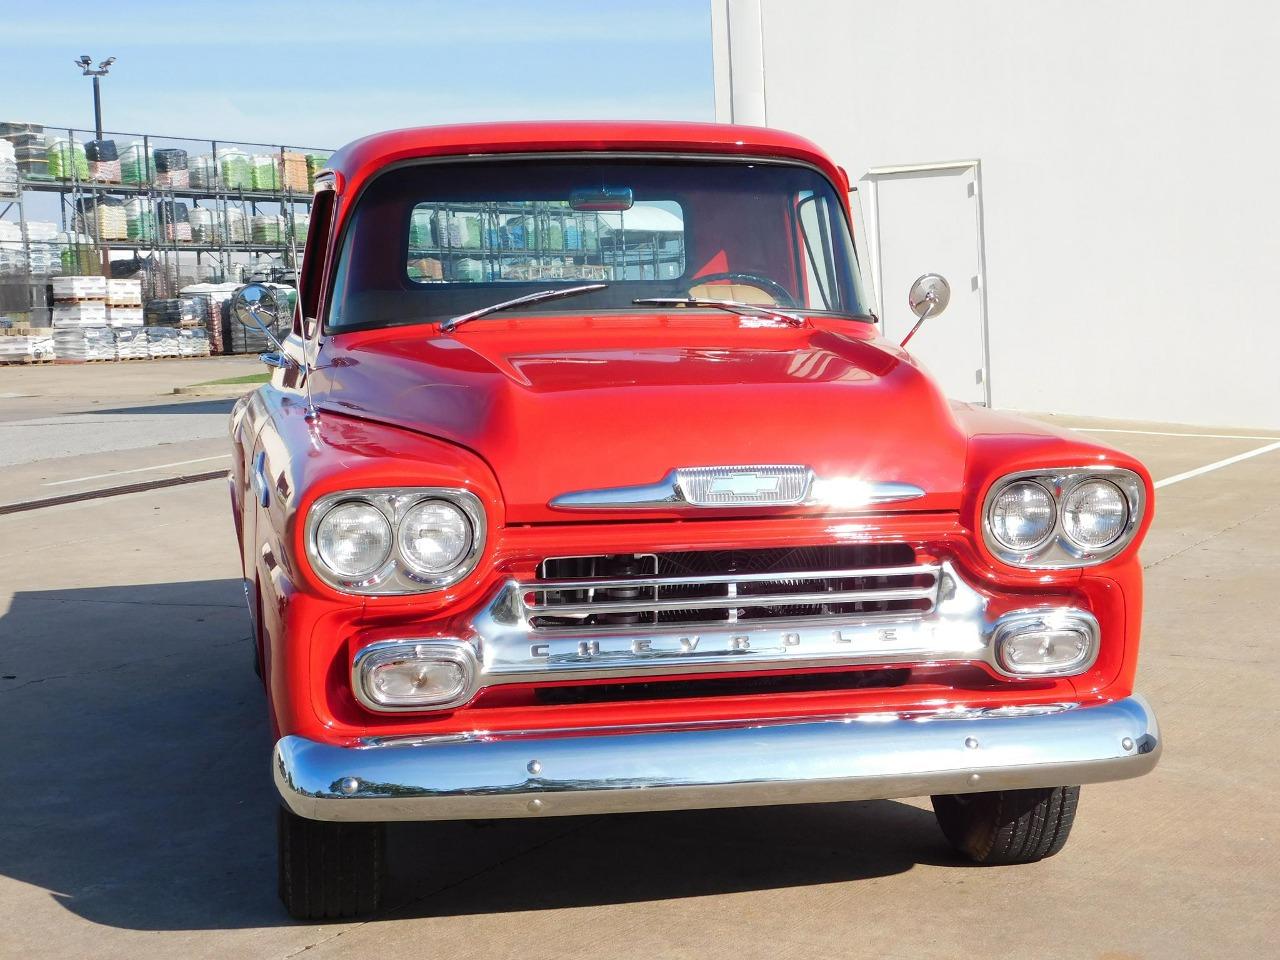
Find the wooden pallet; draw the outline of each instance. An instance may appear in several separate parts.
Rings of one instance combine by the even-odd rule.
[[[51,364],[56,362],[54,358],[37,358],[25,357],[23,358],[6,358],[0,359],[0,365],[8,365],[12,366],[25,365]]]

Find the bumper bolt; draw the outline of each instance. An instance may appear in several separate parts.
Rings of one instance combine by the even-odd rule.
[[[541,773],[542,769],[542,764],[537,759],[530,761],[527,765],[527,769],[528,773],[535,776]]]
[[[964,742],[965,747],[969,749],[977,749],[979,746],[979,741],[974,737],[967,737]]]
[[[361,785],[359,779],[352,777],[346,777],[339,781],[338,785],[340,792],[347,796],[354,796],[359,790]]]
[[[1134,747],[1134,742],[1130,737],[1126,737],[1121,741],[1122,748],[1126,751],[1132,750]]]
[[[530,812],[535,813],[541,812],[544,804],[542,800],[536,798],[529,801],[527,805],[527,808]]]

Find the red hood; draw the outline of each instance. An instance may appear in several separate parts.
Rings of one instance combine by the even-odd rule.
[[[926,490],[926,497],[878,509],[958,510],[965,452],[964,433],[931,381],[900,352],[860,324],[815,320],[802,327],[770,326],[728,315],[654,316],[650,315],[479,320],[445,336],[424,325],[342,335],[325,343],[313,382],[315,399],[323,405],[445,439],[473,450],[491,465],[502,488],[509,522],[604,519],[604,514],[551,509],[548,501],[571,490],[653,484],[678,467],[753,464],[809,465],[818,476],[910,483]]]

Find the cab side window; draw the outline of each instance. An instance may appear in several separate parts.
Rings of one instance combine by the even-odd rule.
[[[305,338],[314,332],[312,328],[320,314],[321,296],[336,197],[335,190],[322,190],[316,194],[313,203],[309,228],[303,253],[299,282],[298,311],[294,320],[294,332]]]
[[[800,195],[797,205],[801,264],[808,292],[809,305],[818,309],[839,310],[836,256],[831,236],[831,218],[833,213],[826,198],[809,193]]]

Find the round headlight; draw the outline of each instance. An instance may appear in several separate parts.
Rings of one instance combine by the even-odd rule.
[[[1103,548],[1115,542],[1125,529],[1129,516],[1128,504],[1124,494],[1116,485],[1106,480],[1092,479],[1080,483],[1067,494],[1062,503],[1063,530],[1071,540],[1079,546],[1091,549]]]
[[[472,532],[469,520],[460,508],[445,500],[425,500],[409,509],[399,522],[399,548],[403,559],[420,574],[438,574],[453,568],[466,556],[472,545]]]
[[[334,573],[345,578],[365,577],[377,571],[386,561],[391,551],[393,538],[390,524],[384,514],[371,504],[361,501],[349,501],[338,505],[326,513],[316,528],[316,552],[320,560]]]
[[[1010,550],[1023,551],[1033,548],[1044,542],[1052,532],[1055,524],[1055,504],[1052,495],[1040,484],[1030,481],[1016,481],[1002,489],[989,508],[988,521],[992,535],[1003,546]]]

